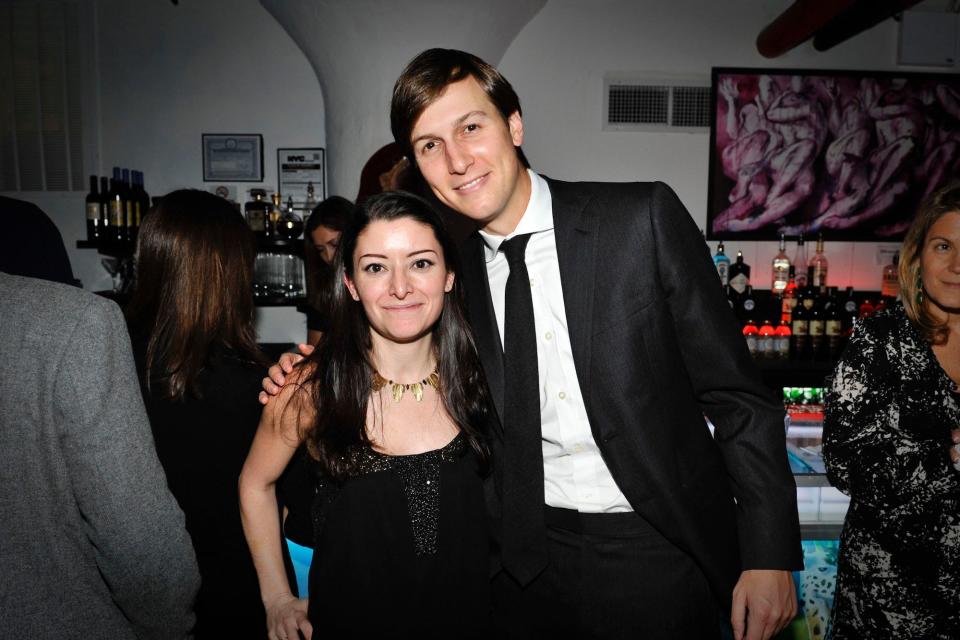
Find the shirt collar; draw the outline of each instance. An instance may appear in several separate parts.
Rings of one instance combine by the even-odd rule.
[[[506,236],[500,236],[481,230],[479,232],[484,244],[485,262],[491,262],[496,256],[502,242],[515,236],[528,233],[535,233],[552,230],[554,226],[552,211],[552,200],[549,188],[545,180],[541,176],[529,169],[526,169],[531,181],[531,194],[526,208],[516,228]]]

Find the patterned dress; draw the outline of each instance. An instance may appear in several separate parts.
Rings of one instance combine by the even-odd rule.
[[[836,369],[828,393],[824,427],[823,454],[831,483],[852,498],[840,541],[837,588],[829,636],[835,640],[869,638],[935,639],[960,638],[960,474],[949,461],[950,430],[960,425],[960,410],[952,381],[940,366],[928,344],[907,317],[899,304],[860,322]]]

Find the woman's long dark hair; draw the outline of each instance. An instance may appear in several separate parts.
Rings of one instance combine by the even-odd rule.
[[[353,279],[353,258],[359,236],[372,222],[410,219],[430,227],[441,247],[447,270],[459,275],[459,265],[455,247],[439,215],[421,198],[405,192],[388,192],[367,198],[342,234],[336,259],[337,275],[334,285],[334,320],[332,330],[324,334],[316,350],[306,362],[313,370],[309,378],[313,402],[317,413],[315,423],[303,434],[309,449],[328,475],[336,479],[341,479],[355,472],[356,454],[371,443],[367,430],[367,410],[372,394],[371,329],[362,305],[352,299],[344,282],[344,274]],[[432,329],[433,347],[440,377],[439,394],[444,407],[482,461],[486,461],[486,449],[481,435],[488,409],[488,392],[464,310],[464,298],[460,278],[455,278],[453,288],[445,296],[440,317]]]
[[[326,264],[313,244],[312,232],[322,226],[342,233],[352,217],[356,206],[348,199],[338,196],[331,196],[320,203],[314,208],[307,220],[304,234],[306,271],[309,303],[314,309],[323,312],[332,306],[332,286],[335,273],[334,267]]]
[[[217,349],[224,348],[255,362],[264,362],[256,343],[252,289],[253,267],[256,254],[255,238],[238,211],[223,198],[198,190],[178,190],[163,196],[157,207],[145,217],[139,232],[136,261],[137,287],[126,312],[133,336],[146,341],[144,380],[147,390],[170,400],[182,400],[188,393],[198,397],[197,377]]]

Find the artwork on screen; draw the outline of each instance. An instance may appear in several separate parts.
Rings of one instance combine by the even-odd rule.
[[[914,73],[715,68],[712,75],[713,119],[711,134],[708,222],[708,238],[775,239],[782,233],[789,235],[822,233],[826,239],[862,241],[900,241],[921,199],[960,170],[960,76]]]

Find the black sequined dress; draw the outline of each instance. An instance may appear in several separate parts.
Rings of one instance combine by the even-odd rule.
[[[488,539],[482,483],[476,458],[462,433],[441,449],[414,455],[387,456],[368,449],[363,453],[358,474],[337,485],[322,478],[313,511],[316,546],[309,579],[309,615],[316,637],[376,637],[381,638],[484,637],[489,629]]]
[[[960,473],[949,463],[950,430],[960,425],[960,403],[952,382],[899,304],[860,322],[835,371],[828,397],[824,425],[823,455],[831,482],[852,498],[841,536],[836,595],[829,637],[835,640],[878,638],[941,640],[960,638]]]

